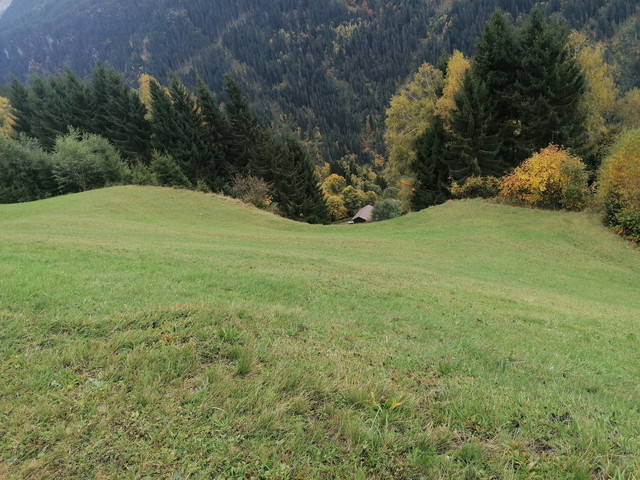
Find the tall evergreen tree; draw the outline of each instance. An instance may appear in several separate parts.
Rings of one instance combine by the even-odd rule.
[[[580,102],[585,89],[585,78],[575,58],[570,54],[567,44],[567,32],[558,25],[553,23],[539,10],[535,10],[526,21],[519,36],[520,64],[517,79],[517,90],[518,119],[520,123],[520,132],[516,139],[522,160],[532,152],[542,149],[551,143],[570,148],[575,146],[582,140],[584,117],[580,109]]]
[[[91,89],[89,83],[79,79],[73,70],[67,66],[61,74],[52,76],[49,80],[55,99],[60,102],[60,108],[65,111],[67,118],[68,126],[85,131],[91,131],[92,118],[94,106],[93,102]]]
[[[225,178],[228,179],[228,167],[225,152],[227,150],[226,146],[231,136],[231,130],[227,118],[220,109],[220,107],[214,95],[205,83],[201,77],[198,77],[195,92],[201,118],[201,123],[202,131],[212,154],[216,161],[215,163],[217,175],[221,180]]]
[[[92,71],[91,83],[94,105],[94,115],[92,121],[92,131],[110,140],[123,156],[131,160],[139,160],[148,165],[151,157],[149,147],[151,128],[149,121],[145,117],[147,111],[138,94],[124,83],[122,76],[115,72],[113,68],[102,63],[97,63]]]
[[[28,136],[32,135],[32,128],[33,117],[32,104],[29,98],[29,88],[12,75],[9,88],[9,99],[11,106],[11,112],[15,119],[13,129],[16,134],[24,133]]]
[[[226,144],[225,156],[230,167],[234,172],[244,172],[256,155],[257,139],[260,130],[258,121],[251,111],[248,100],[239,84],[229,75],[226,75],[224,86],[226,100],[225,103],[225,109],[231,131],[230,139]]]
[[[498,9],[493,14],[486,24],[482,34],[477,43],[472,72],[473,76],[467,80],[477,85],[467,85],[467,98],[475,87],[476,95],[482,94],[482,114],[485,124],[485,134],[491,136],[498,136],[501,144],[496,154],[500,157],[505,167],[513,167],[519,164],[521,160],[515,153],[515,138],[518,126],[516,119],[518,117],[516,101],[516,84],[517,74],[520,67],[517,35],[510,21],[505,13]],[[485,85],[481,88],[477,82],[481,82]]]
[[[159,154],[173,156],[174,145],[177,145],[181,140],[181,134],[180,127],[177,123],[173,111],[171,98],[168,92],[156,81],[152,80],[149,85],[151,99],[152,111],[151,130],[152,134],[151,139],[151,149]]]
[[[304,146],[296,138],[290,137],[281,145],[279,151],[272,159],[272,170],[274,190],[273,197],[281,214],[288,218],[309,223],[326,223],[329,219],[328,209],[322,193],[321,187],[315,174],[313,161]]]
[[[453,113],[451,122],[452,132],[449,147],[450,155],[448,160],[449,170],[449,175],[453,181],[461,181],[470,176],[495,175],[501,175],[507,166],[500,154],[505,129],[496,128],[495,112],[491,111],[492,105],[487,86],[483,79],[477,77],[474,70],[466,71],[462,87],[456,96],[457,110]]]
[[[446,150],[447,146],[448,135],[444,127],[442,119],[438,116],[434,116],[430,125],[424,133],[418,137],[415,145],[416,157],[412,166],[416,178],[410,207],[415,211],[434,205],[442,203],[449,198],[448,186],[449,182],[449,165],[446,160],[447,154]]]
[[[64,99],[56,93],[50,82],[39,75],[33,75],[29,98],[30,108],[32,113],[31,128],[31,134],[38,139],[45,150],[52,151],[54,147],[56,137],[66,134],[71,123],[71,115],[64,103]]]

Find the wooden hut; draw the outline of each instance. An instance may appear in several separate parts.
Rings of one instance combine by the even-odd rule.
[[[352,224],[365,223],[370,222],[372,218],[373,209],[373,205],[366,205],[358,211],[354,217],[347,224]]]

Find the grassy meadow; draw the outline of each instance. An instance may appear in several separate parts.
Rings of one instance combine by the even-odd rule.
[[[356,226],[313,226],[287,221],[228,199],[194,192],[144,187],[117,187],[26,204],[0,206],[0,479],[640,479],[640,252],[601,226],[596,215],[521,209],[479,201],[453,202],[390,221]]]

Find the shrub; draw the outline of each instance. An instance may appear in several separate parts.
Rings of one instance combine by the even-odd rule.
[[[156,152],[152,157],[152,161],[150,165],[150,170],[155,179],[157,184],[161,186],[167,186],[177,188],[191,188],[191,183],[174,159],[168,155],[162,155]]]
[[[495,198],[500,192],[500,180],[497,178],[492,176],[480,177],[473,176],[468,178],[460,185],[456,182],[453,182],[450,188],[450,191],[453,197],[458,199],[467,198]]]
[[[527,159],[509,175],[504,177],[500,181],[500,197],[507,201],[519,204],[544,208],[578,210],[583,209],[589,198],[589,189],[587,183],[587,175],[584,163],[578,158],[554,145],[550,145]]]
[[[61,193],[71,193],[85,191],[123,182],[129,173],[126,165],[115,148],[104,138],[94,134],[81,133],[77,130],[72,129],[69,134],[57,137],[53,155],[53,173]]]
[[[598,202],[603,207],[605,215],[605,223],[614,228],[617,232],[640,243],[640,129],[634,129],[622,134],[613,147],[610,154],[604,161],[599,170],[598,195]]]
[[[372,221],[381,221],[399,217],[401,213],[400,208],[400,202],[394,200],[388,199],[384,199],[377,202],[374,206],[372,214]]]
[[[53,166],[51,156],[42,150],[36,141],[23,136],[18,143],[5,138],[0,137],[0,203],[14,203],[30,201],[46,198],[55,194],[57,186],[53,176]]]
[[[272,199],[270,195],[271,185],[262,178],[249,175],[247,176],[236,175],[233,179],[232,184],[232,196],[241,199],[244,203],[249,203],[261,209],[267,209],[272,203]]]
[[[127,177],[127,183],[135,185],[154,185],[154,178],[150,170],[147,166],[139,162],[137,162],[131,165],[129,174]]]

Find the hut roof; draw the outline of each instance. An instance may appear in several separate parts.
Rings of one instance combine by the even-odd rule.
[[[372,217],[373,209],[373,205],[366,205],[359,210],[349,223],[363,223],[371,221]]]

